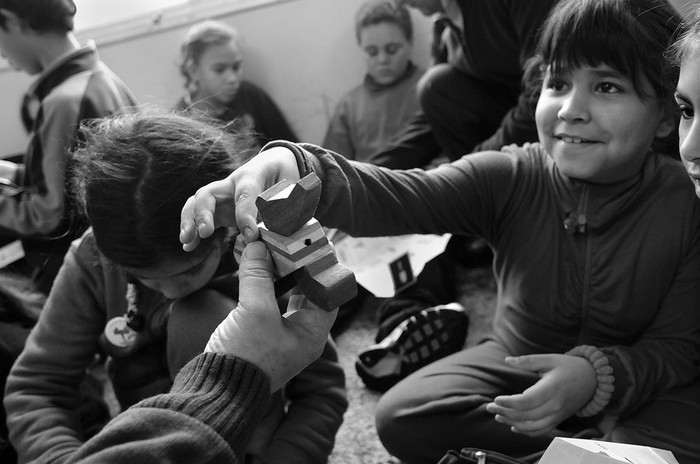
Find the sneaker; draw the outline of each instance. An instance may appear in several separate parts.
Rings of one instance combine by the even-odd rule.
[[[456,302],[427,308],[409,317],[398,325],[382,340],[360,354],[355,365],[358,374],[368,388],[383,392],[411,373],[437,360],[462,349],[464,345],[469,324],[469,320],[464,307]]]

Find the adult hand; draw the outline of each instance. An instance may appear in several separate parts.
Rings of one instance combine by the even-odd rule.
[[[294,155],[289,149],[277,146],[258,154],[226,178],[209,184],[201,188],[187,200],[181,212],[180,239],[186,252],[196,248],[201,238],[207,238],[219,227],[233,227],[242,233],[248,244],[258,238],[256,198],[265,190],[283,179],[295,182],[301,178]]]
[[[495,415],[496,421],[509,425],[514,432],[535,436],[550,433],[562,422],[584,406],[593,396],[597,387],[597,378],[595,369],[585,358],[561,354],[542,354],[506,358],[506,361],[520,368],[539,373],[542,378],[521,394],[499,396],[486,406],[486,410]]]
[[[302,295],[293,295],[290,299],[286,314],[281,315],[275,298],[271,256],[262,242],[258,241],[247,244],[242,254],[239,275],[239,304],[217,328],[206,346],[205,351],[229,353],[256,365],[264,371],[270,379],[272,391],[276,391],[321,355],[338,310],[327,312],[312,304]]]

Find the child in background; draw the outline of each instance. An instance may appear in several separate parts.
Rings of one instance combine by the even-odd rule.
[[[473,151],[498,150],[505,145],[536,141],[537,133],[529,101],[524,97],[522,84],[523,66],[533,53],[539,29],[557,0],[394,0],[398,4],[417,9],[424,15],[434,18],[433,43],[433,56],[435,64],[429,67],[418,86],[418,92],[421,110],[416,113],[392,142],[380,152],[373,155],[372,162],[383,166],[406,169],[431,165],[438,156],[454,160]]]
[[[356,15],[355,28],[358,45],[364,54],[367,71],[364,82],[342,97],[328,126],[323,145],[330,150],[336,151],[351,159],[366,161],[372,153],[379,150],[396,134],[419,107],[416,90],[416,84],[425,70],[414,65],[410,59],[413,45],[413,28],[409,11],[404,6],[396,6],[392,0],[369,0],[362,5]]]
[[[16,69],[36,77],[24,97],[21,108],[22,120],[28,133],[28,146],[19,159],[0,159],[0,247],[21,245],[23,256],[5,269],[31,280],[31,286],[43,294],[48,294],[71,241],[80,236],[86,227],[76,219],[72,200],[64,192],[67,151],[75,146],[77,129],[81,120],[88,118],[98,118],[135,103],[135,98],[126,86],[99,58],[94,43],[80,44],[72,32],[76,7],[73,0],[0,0],[0,53]],[[28,328],[35,322],[34,318],[22,318],[6,313],[0,319],[0,391],[4,390],[6,375],[23,346]],[[14,453],[6,442],[7,433],[4,408],[0,407],[0,461],[14,461]]]
[[[20,164],[0,159],[0,175],[6,185],[17,184],[0,197],[0,244],[4,245],[12,240],[21,239],[27,262],[39,289],[48,292],[71,241],[81,235],[85,228],[74,220],[74,213],[70,199],[64,194],[67,151],[77,144],[76,132],[81,120],[106,116],[123,107],[135,105],[135,98],[120,79],[99,59],[94,43],[80,45],[72,31],[76,6],[72,0],[0,0],[0,50],[13,67],[30,75],[38,75],[25,96],[21,108],[22,120],[29,134],[29,144]]]
[[[679,28],[680,18],[664,0],[561,0],[547,21],[530,68],[533,82],[541,83],[535,116],[540,142],[474,154],[428,171],[399,171],[351,161],[311,145],[276,143],[225,179],[200,189],[184,206],[180,240],[189,251],[216,226],[236,224],[249,241],[256,238],[254,197],[281,178],[295,180],[313,170],[321,178],[324,188],[316,216],[324,226],[336,227],[355,236],[415,233],[472,233],[485,238],[495,250],[493,266],[498,290],[492,333],[479,343],[433,363],[402,380],[379,399],[376,416],[378,434],[389,452],[408,463],[435,463],[447,450],[470,446],[521,456],[545,449],[554,435],[578,434],[593,427],[604,440],[670,449],[681,464],[700,463],[700,423],[697,419],[700,357],[700,203],[687,186],[687,176],[679,161],[652,151],[653,140],[669,136],[676,128],[673,94],[677,75],[664,54]]]
[[[71,247],[38,322],[8,378],[5,402],[11,439],[22,461],[65,462],[86,438],[74,409],[81,404],[79,386],[97,352],[108,353],[108,373],[122,409],[140,400],[167,391],[178,370],[203,349],[211,333],[237,304],[237,269],[232,250],[232,229],[220,229],[195,255],[182,252],[176,233],[181,205],[196,189],[231,172],[254,152],[240,138],[204,122],[176,114],[140,110],[132,114],[117,115],[83,130],[87,144],[74,153],[76,198],[80,199],[91,228]],[[255,438],[258,448],[249,448],[251,462],[282,463],[326,463],[346,406],[344,375],[330,340],[322,357],[298,375],[277,396]]]
[[[200,111],[226,122],[232,121],[231,127],[239,134],[248,134],[255,137],[260,147],[269,141],[279,139],[296,141],[296,137],[279,108],[265,91],[242,77],[243,53],[241,39],[235,29],[222,22],[208,20],[197,24],[190,28],[181,46],[180,70],[185,79],[186,94],[176,105],[176,109]]]

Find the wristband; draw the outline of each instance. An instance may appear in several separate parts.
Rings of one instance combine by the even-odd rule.
[[[588,360],[595,370],[597,378],[597,388],[591,400],[580,410],[575,414],[580,417],[588,417],[593,416],[599,413],[607,406],[611,399],[614,388],[614,374],[613,369],[604,353],[596,347],[587,345],[580,345],[564,354],[581,357]]]

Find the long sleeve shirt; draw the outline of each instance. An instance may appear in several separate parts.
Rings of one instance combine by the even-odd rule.
[[[322,179],[322,193],[316,216],[323,226],[338,228],[354,236],[384,236],[410,233],[478,235],[486,239],[495,250],[493,266],[498,290],[493,326],[494,337],[513,355],[565,352],[577,345],[595,345],[605,352],[614,368],[616,397],[605,410],[610,414],[627,415],[665,389],[690,383],[700,375],[700,207],[680,161],[649,153],[639,173],[631,179],[611,184],[591,184],[566,177],[539,144],[505,147],[500,151],[477,153],[429,171],[418,169],[399,171],[351,161],[313,145],[282,144],[295,152],[302,176],[313,170]],[[572,216],[586,224],[582,228],[566,226]]]
[[[109,423],[101,432],[78,449],[67,462],[76,464],[131,463],[161,462],[190,464],[205,463],[243,463],[244,451],[264,412],[270,404],[270,388],[268,379],[257,367],[240,359],[221,354],[207,353],[200,355],[184,367],[177,376],[170,392],[146,399],[126,410]]]

